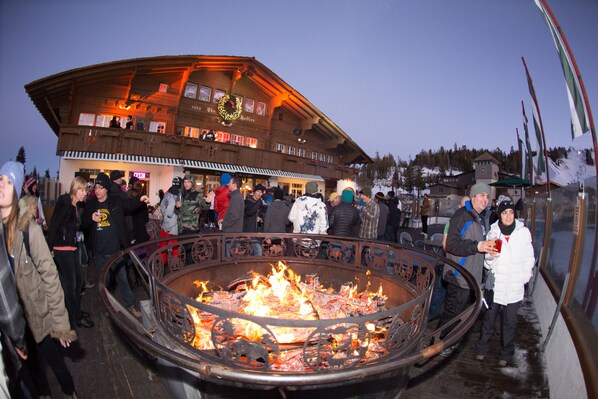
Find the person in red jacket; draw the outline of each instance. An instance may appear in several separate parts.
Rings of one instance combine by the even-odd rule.
[[[223,173],[220,179],[221,186],[215,189],[215,199],[214,210],[217,215],[217,220],[220,232],[222,229],[222,223],[223,221],[230,202],[228,184],[231,179],[231,174]]]

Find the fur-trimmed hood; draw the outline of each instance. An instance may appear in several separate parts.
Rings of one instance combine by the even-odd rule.
[[[38,204],[37,197],[30,195],[25,195],[20,199],[18,204],[19,210],[18,221],[17,226],[18,230],[22,232],[26,230],[31,222],[34,221],[38,211]]]

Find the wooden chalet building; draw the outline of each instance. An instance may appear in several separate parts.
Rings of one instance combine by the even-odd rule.
[[[135,176],[141,179],[152,202],[156,202],[158,189],[168,190],[173,177],[191,172],[204,187],[217,187],[221,173],[240,174],[249,188],[254,184],[277,185],[296,196],[302,194],[307,181],[317,181],[324,196],[353,184],[357,171],[351,166],[371,162],[369,156],[338,126],[304,97],[263,64],[251,57],[187,55],[129,59],[74,69],[31,82],[24,87],[37,108],[58,137],[57,153],[60,157],[60,181],[67,188],[76,172],[93,178],[99,173],[120,169],[127,178]],[[115,126],[113,121],[120,120],[120,127]]]

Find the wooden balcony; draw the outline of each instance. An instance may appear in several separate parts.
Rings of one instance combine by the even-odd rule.
[[[102,153],[116,153],[190,160],[238,165],[287,171],[291,172],[321,176],[326,179],[354,179],[357,172],[352,168],[343,165],[327,163],[281,153],[231,144],[212,141],[205,141],[187,137],[168,135],[143,131],[103,128],[85,126],[63,125],[60,130],[58,140],[57,151],[80,151]]]

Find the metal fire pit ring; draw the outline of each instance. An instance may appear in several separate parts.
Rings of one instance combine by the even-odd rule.
[[[183,236],[168,244],[169,239],[159,240],[132,247],[111,259],[100,275],[100,293],[114,322],[141,348],[150,354],[198,374],[200,379],[220,384],[268,390],[284,387],[285,392],[344,386],[367,378],[372,380],[403,379],[406,386],[408,372],[413,364],[427,360],[454,343],[473,325],[481,308],[481,291],[474,278],[460,266],[434,254],[401,245],[328,236],[310,236],[286,234],[213,234],[190,237]],[[269,370],[249,370],[227,361],[208,351],[202,352],[181,344],[181,340],[165,332],[172,328],[165,324],[160,309],[160,297],[167,293],[176,297],[177,293],[169,288],[168,283],[188,273],[191,267],[199,271],[224,264],[239,265],[258,262],[274,263],[282,258],[293,268],[297,265],[321,265],[361,273],[369,269],[374,277],[381,281],[398,282],[416,295],[415,299],[401,306],[420,306],[422,311],[416,317],[416,334],[397,351],[375,360],[343,368],[307,373],[274,372]],[[434,267],[437,262],[445,262],[460,271],[475,294],[475,303],[440,329],[424,336],[430,299],[434,282]],[[105,286],[109,268],[118,260],[128,254],[141,275],[153,307],[154,326],[149,330],[132,316]],[[186,305],[195,301],[181,294],[177,300]],[[336,319],[334,323],[359,322],[355,317],[350,320]],[[278,323],[278,319],[257,321],[270,325]],[[185,265],[185,249],[192,265]],[[293,321],[293,325],[300,327],[306,321]],[[156,342],[156,334],[160,334],[163,342]],[[149,252],[151,252],[142,262],[143,254]],[[271,251],[273,241],[278,246]],[[255,317],[243,315],[247,320]]]

